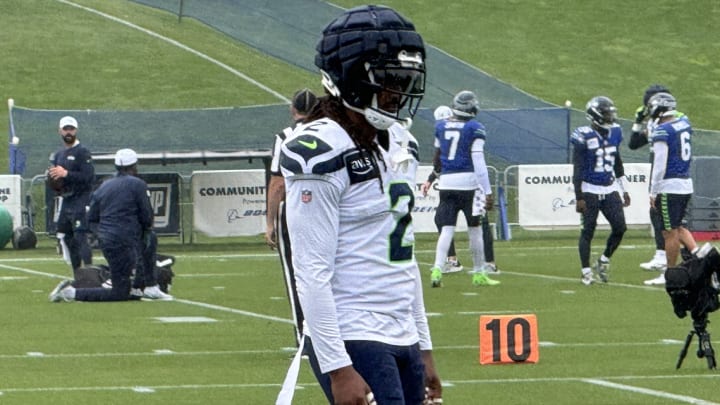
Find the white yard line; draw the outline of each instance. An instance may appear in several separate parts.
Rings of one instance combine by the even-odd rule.
[[[235,75],[260,88],[286,103],[290,103],[289,99],[280,93],[257,81],[226,64],[203,53],[177,41],[145,28],[141,27],[130,22],[94,9],[65,0],[57,0],[58,2],[78,8],[137,30],[166,42],[193,54],[205,60],[222,68]]]
[[[612,382],[600,379],[582,379],[581,381],[592,384],[609,388],[652,396],[667,399],[678,401],[691,404],[704,405],[718,405],[718,403],[704,400],[697,398],[684,395],[673,394],[668,392],[622,384]]]

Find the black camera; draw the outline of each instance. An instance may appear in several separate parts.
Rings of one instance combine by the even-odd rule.
[[[697,334],[699,341],[699,347],[697,353],[698,358],[706,358],[709,369],[714,369],[716,365],[714,352],[710,342],[710,336],[706,329],[708,322],[708,314],[720,309],[720,301],[718,297],[720,286],[718,279],[720,275],[720,254],[717,249],[706,243],[694,256],[687,258],[679,266],[667,269],[665,274],[666,284],[666,290],[670,297],[674,312],[679,318],[685,318],[689,311],[693,320],[693,328],[688,335],[675,368],[680,368],[693,336]]]

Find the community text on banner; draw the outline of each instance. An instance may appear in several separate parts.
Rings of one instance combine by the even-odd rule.
[[[224,171],[196,171],[192,173],[191,184],[193,207],[193,229],[215,237],[252,235],[260,234],[265,232],[266,198],[266,179],[264,170],[228,170]]]

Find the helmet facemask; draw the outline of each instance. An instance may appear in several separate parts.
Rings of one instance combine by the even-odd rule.
[[[606,130],[611,128],[617,122],[617,110],[612,101],[606,97],[600,96],[594,98],[589,101],[586,107],[586,117],[593,125]]]
[[[418,109],[420,101],[424,95],[425,83],[425,69],[422,54],[418,52],[411,53],[401,50],[395,60],[385,60],[366,62],[362,65],[362,72],[357,73],[362,79],[355,86],[357,90],[349,94],[341,94],[340,90],[334,85],[327,89],[330,93],[341,98],[345,107],[364,115],[367,121],[374,127],[381,130],[385,130],[395,123],[400,123],[408,128]],[[323,74],[323,84],[327,87],[326,82],[329,77]],[[407,116],[401,118],[401,112],[407,108]]]

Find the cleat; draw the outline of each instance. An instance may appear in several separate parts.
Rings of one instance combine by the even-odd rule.
[[[645,280],[644,283],[646,285],[665,285],[665,279],[664,272],[657,277],[649,280]]]
[[[604,283],[607,283],[608,281],[610,265],[610,262],[603,261],[599,258],[596,265],[596,271],[600,280]]]
[[[73,301],[73,297],[70,293],[72,288],[72,280],[67,279],[62,281],[53,289],[49,295],[49,300],[52,302],[59,302],[63,301],[68,302]]]
[[[434,266],[431,270],[431,285],[433,288],[442,287],[442,271],[440,267],[436,266]]]
[[[165,293],[161,291],[157,285],[151,287],[147,287],[143,290],[142,297],[148,299],[162,301],[168,301],[173,300],[173,296]]]
[[[494,280],[488,277],[487,273],[483,272],[478,272],[474,273],[473,272],[472,283],[475,286],[494,286],[500,284],[500,281]]]
[[[494,263],[486,263],[484,266],[484,268],[487,274],[492,275],[499,275],[501,272]]]
[[[447,274],[459,272],[463,270],[463,266],[460,264],[459,260],[452,260],[446,259],[446,263],[445,264],[442,268],[441,270],[443,274]]]
[[[589,286],[593,284],[597,281],[594,274],[590,270],[590,272],[583,274],[582,278],[581,279],[582,284]]]
[[[641,268],[648,271],[663,271],[665,270],[667,266],[665,261],[654,257],[653,259],[648,262],[642,263],[640,265]]]
[[[711,244],[706,242],[703,246],[699,248],[695,255],[698,258],[704,258],[711,250],[715,249]]]

